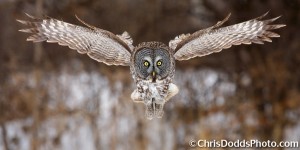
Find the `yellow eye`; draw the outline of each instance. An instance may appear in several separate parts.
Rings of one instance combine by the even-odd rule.
[[[148,67],[149,66],[149,62],[147,61],[145,61],[144,64],[144,66]]]
[[[161,66],[162,64],[161,60],[160,62],[159,60],[157,63],[157,66]]]

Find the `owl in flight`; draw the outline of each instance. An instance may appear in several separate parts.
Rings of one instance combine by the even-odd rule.
[[[163,106],[168,100],[178,93],[178,87],[172,83],[175,72],[175,61],[187,60],[196,57],[200,57],[214,53],[219,52],[223,49],[229,48],[233,45],[248,44],[254,43],[261,44],[264,42],[271,42],[271,38],[280,36],[270,30],[276,29],[286,26],[283,24],[270,24],[281,16],[268,20],[263,20],[267,13],[257,18],[237,24],[220,28],[221,25],[228,20],[230,14],[223,20],[208,28],[197,31],[191,34],[183,34],[170,41],[168,46],[160,42],[144,42],[133,47],[133,41],[126,31],[121,35],[116,35],[108,31],[95,27],[84,22],[76,16],[77,19],[87,27],[78,26],[48,17],[44,18],[37,18],[27,14],[31,21],[16,20],[29,28],[19,30],[19,31],[33,34],[26,41],[40,42],[45,41],[52,43],[58,43],[59,45],[66,46],[82,54],[86,54],[91,58],[99,62],[102,62],[108,65],[115,65],[130,66],[130,71],[137,88],[131,93],[131,99],[135,102],[141,102],[145,104],[146,108],[146,116],[149,120],[155,117],[161,118],[163,114]]]

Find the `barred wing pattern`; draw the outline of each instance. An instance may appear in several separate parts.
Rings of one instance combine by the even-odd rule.
[[[24,29],[18,30],[22,32],[32,33],[34,34],[27,38],[27,41],[39,42],[46,41],[50,43],[58,43],[59,45],[66,46],[77,51],[82,54],[86,54],[93,59],[104,63],[108,65],[120,65],[129,66],[131,53],[133,47],[131,38],[127,32],[125,32],[121,35],[115,35],[111,32],[94,27],[85,23],[79,19],[83,23],[89,27],[89,28],[78,26],[54,19],[48,17],[44,19],[36,18],[27,14],[26,15],[31,18],[31,21],[17,20],[19,22],[29,27],[28,29]]]
[[[268,14],[266,12],[265,14],[257,18],[248,21],[233,25],[221,28],[217,28],[227,21],[230,15],[227,16],[224,20],[219,22],[215,25],[209,28],[198,31],[192,34],[183,35],[177,36],[174,40],[170,41],[169,46],[176,51],[175,52],[174,56],[176,60],[187,60],[198,56],[199,57],[211,54],[212,53],[219,52],[223,49],[229,48],[233,45],[248,44],[255,43],[259,44],[263,44],[264,41],[269,42],[273,41],[269,38],[275,37],[279,37],[280,35],[276,33],[269,31],[270,30],[276,29],[286,26],[282,24],[277,24],[271,25],[269,24],[276,20],[281,16],[272,19],[266,20],[260,20]]]

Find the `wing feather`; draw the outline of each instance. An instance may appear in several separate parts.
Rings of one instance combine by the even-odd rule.
[[[219,22],[215,25],[211,27],[198,31],[190,35],[181,36],[177,37],[169,43],[170,47],[174,49],[175,51],[174,57],[178,60],[187,60],[198,56],[199,57],[211,54],[212,53],[219,52],[224,49],[230,48],[232,45],[249,44],[254,43],[258,44],[262,44],[265,42],[272,42],[271,38],[280,37],[280,35],[269,30],[281,28],[285,26],[284,24],[270,24],[279,18],[281,16],[266,20],[261,20],[268,14],[266,13],[261,16],[254,19],[237,24],[221,28],[218,28],[226,21],[227,21],[230,15],[227,16],[224,20]]]
[[[133,48],[132,44],[132,40],[127,32],[120,36],[112,33],[111,32],[94,27],[84,22],[76,16],[77,19],[90,28],[78,26],[55,19],[48,17],[44,19],[36,18],[30,15],[26,14],[29,18],[33,19],[31,21],[17,20],[19,22],[29,27],[30,28],[18,30],[27,33],[32,33],[32,35],[27,38],[27,41],[39,42],[46,41],[50,43],[57,43],[63,46],[67,46],[71,49],[77,50],[81,54],[86,54],[93,59],[97,61],[102,62],[108,65],[122,65],[127,66],[130,64],[130,60],[131,52]]]

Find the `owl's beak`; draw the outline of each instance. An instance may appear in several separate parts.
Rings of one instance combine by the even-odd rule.
[[[152,73],[152,82],[156,82],[156,72],[154,70]]]

